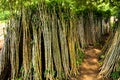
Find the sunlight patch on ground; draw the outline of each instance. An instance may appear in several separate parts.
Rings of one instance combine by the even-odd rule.
[[[6,26],[5,22],[3,23],[4,22],[0,22],[0,50],[3,46],[4,42],[4,36],[5,26]]]
[[[96,76],[89,74],[91,76],[85,75],[84,74],[83,79],[81,77],[81,80],[97,80],[94,78]]]
[[[97,63],[99,61],[96,59],[92,59],[92,63],[93,62]]]
[[[101,53],[101,50],[97,49],[94,49],[96,53],[99,53],[97,54]]]

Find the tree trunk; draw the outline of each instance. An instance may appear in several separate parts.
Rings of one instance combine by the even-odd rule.
[[[85,37],[84,33],[85,35],[84,31],[83,18],[83,16],[80,16],[80,19],[78,19],[78,24],[77,22],[78,28],[79,29],[77,29],[80,41],[81,45],[81,48],[84,48],[85,46]]]
[[[108,50],[105,58],[104,63],[99,74],[100,75],[104,76],[105,77],[109,77],[111,73],[115,67],[114,65],[116,65],[119,61],[120,59],[119,55],[120,57],[119,53],[120,49],[120,43],[119,45],[120,41],[120,28],[118,28],[116,32],[114,37],[113,38],[112,44],[110,43],[111,44]]]
[[[61,46],[60,45],[61,49],[62,61],[63,69],[64,67],[64,71],[66,78],[69,74],[70,69],[69,66],[70,66],[69,61],[68,49],[66,37],[66,33],[65,30],[66,32],[65,27],[65,23],[64,23],[62,19],[61,21],[62,25],[61,25],[59,20],[58,19],[58,23],[59,27],[58,25],[59,31],[60,42]]]
[[[90,28],[92,37],[91,38],[92,42],[90,43],[94,44],[96,41],[95,32],[95,28],[93,16],[93,12],[91,10],[89,14],[90,20],[90,24],[91,30]],[[89,35],[90,35],[90,34],[89,33]]]
[[[76,57],[75,52],[75,34],[74,36],[75,31],[74,33],[75,27],[73,26],[74,24],[74,19],[72,20],[70,20],[70,25],[69,30],[68,34],[69,32],[68,39],[68,44],[70,57],[70,60],[71,64],[70,62],[71,66],[71,74],[75,74],[76,76],[77,72],[76,66],[77,68],[76,64],[76,60],[75,55]]]
[[[55,11],[54,14],[55,15],[52,15],[52,22],[53,20],[52,25],[52,43],[53,55],[55,66],[55,68],[57,72],[57,77],[60,79],[62,79],[62,74],[63,70],[62,66],[61,62],[62,64],[61,59],[60,50],[59,46],[58,37],[57,32],[58,34],[57,30],[58,32],[57,28],[58,30],[57,25],[57,20],[56,16],[53,16],[56,15]]]

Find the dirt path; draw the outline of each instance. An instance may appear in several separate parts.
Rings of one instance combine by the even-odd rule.
[[[80,65],[80,69],[79,72],[80,70],[80,75],[78,79],[79,80],[103,80],[101,79],[97,79],[97,76],[99,72],[100,64],[99,66],[99,61],[98,60],[101,53],[101,50],[96,48],[90,47],[92,48],[90,48],[86,50],[85,51],[86,56],[85,57],[81,66]]]

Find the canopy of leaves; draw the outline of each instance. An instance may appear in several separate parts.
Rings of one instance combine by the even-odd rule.
[[[72,12],[73,13],[77,14],[78,15],[79,15],[84,12],[93,11],[94,11],[96,16],[100,16],[107,17],[111,15],[118,15],[120,6],[119,3],[120,5],[120,1],[118,0],[0,0],[0,13],[7,10],[8,11],[14,13],[16,11],[22,10],[20,9],[23,7],[32,7],[39,4],[42,1],[46,2],[48,5],[49,9],[53,9],[51,8],[56,7],[58,6],[55,4],[59,4],[63,6],[60,8],[69,8]]]

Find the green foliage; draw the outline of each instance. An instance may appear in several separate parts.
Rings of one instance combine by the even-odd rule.
[[[84,52],[79,49],[78,48],[77,57],[76,64],[79,65],[81,65],[85,56]]]
[[[8,11],[3,11],[5,12],[1,12],[0,15],[0,21],[3,20],[7,20],[9,18],[10,14],[10,12]]]
[[[54,71],[51,72],[53,77],[54,76],[56,75],[56,71],[52,70]]]
[[[112,71],[111,76],[113,79],[118,79],[120,76],[120,72],[113,72]]]
[[[117,71],[112,72],[110,76],[114,79],[118,79],[120,76],[120,60],[117,64],[116,68],[115,66],[116,70]]]
[[[103,54],[99,56],[100,62],[99,60],[99,65],[102,66],[103,65],[103,61],[105,57],[105,55]]]
[[[104,64],[103,63],[101,60],[99,63],[100,66]]]
[[[17,78],[14,80],[24,80],[21,78]]]
[[[44,71],[44,76],[46,76],[50,71],[51,70],[47,69]]]
[[[116,71],[119,71],[120,73],[120,66],[118,67],[117,67]]]
[[[47,74],[51,73],[52,76],[54,76],[58,73],[57,72],[53,70],[54,71],[50,72],[51,70],[50,69],[46,69],[44,72],[44,78]],[[62,75],[62,74],[61,73],[61,75]]]
[[[100,59],[104,59],[105,57],[105,55],[101,55],[100,58]]]
[[[118,20],[120,20],[120,10],[118,10],[117,15]]]
[[[118,13],[117,9],[118,9],[116,5],[120,5],[118,4],[120,1],[112,1],[110,2],[111,1],[96,0],[98,1],[94,0],[79,0],[81,1],[77,0],[45,0],[44,6],[46,4],[47,4],[46,6],[48,10],[50,10],[52,13],[55,7],[55,11],[58,12],[59,12],[59,9],[61,9],[64,14],[65,15],[63,15],[65,19],[68,19],[69,16],[67,12],[66,14],[66,10],[70,9],[70,11],[71,13],[76,15],[79,16],[83,14],[84,14],[85,17],[89,11],[93,11],[95,15],[95,17],[106,17],[108,18],[112,13],[112,15],[116,15],[117,11]],[[12,1],[6,0],[8,1],[4,0],[1,0],[0,6],[1,4],[2,8],[1,6],[0,11],[2,10],[3,11],[4,9],[9,10],[10,10],[10,12],[12,7],[12,11],[16,11],[17,10],[18,12],[21,8],[21,7],[25,6],[23,7],[29,7],[27,8],[31,7],[31,9],[35,10],[40,3],[44,1],[40,0],[21,0],[23,1],[19,0],[15,1],[14,0]],[[5,19],[6,19],[6,15],[5,17],[2,18]]]
[[[79,43],[76,43],[75,45],[76,57],[76,63],[77,65],[81,65],[85,56],[85,54],[79,47]]]

